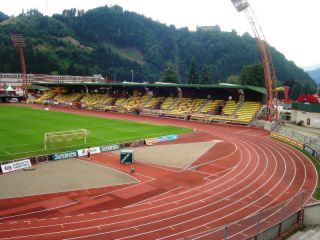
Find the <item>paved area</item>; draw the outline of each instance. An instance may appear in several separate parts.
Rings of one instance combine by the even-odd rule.
[[[33,195],[76,190],[101,187],[116,185],[127,183],[136,183],[136,180],[128,175],[110,168],[90,162],[73,159],[68,160],[54,161],[35,166],[35,170],[21,170],[0,176],[0,199]]]
[[[209,141],[207,142],[187,143],[179,144],[175,144],[154,146],[142,147],[134,148],[134,159],[147,163],[170,167],[180,168],[184,168],[188,166],[195,161],[202,155],[205,153],[219,141]],[[118,155],[120,154],[120,151],[113,152]]]

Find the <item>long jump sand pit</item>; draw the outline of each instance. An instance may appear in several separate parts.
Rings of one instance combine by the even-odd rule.
[[[130,183],[138,183],[135,179],[126,174],[120,172],[108,167],[97,164],[91,162],[73,159],[68,160],[54,161],[37,165],[34,170],[21,170],[0,176],[0,199],[34,195],[77,190],[109,186]]]
[[[133,148],[134,152],[134,159],[142,162],[164,166],[170,167],[181,168],[186,168],[200,157],[210,149],[216,144],[222,141],[216,140],[212,140],[213,141],[191,143],[187,143],[173,144],[153,146],[141,147]],[[114,154],[120,155],[120,151],[114,151]]]

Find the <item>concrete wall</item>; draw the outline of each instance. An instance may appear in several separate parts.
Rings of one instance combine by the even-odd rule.
[[[320,203],[317,203],[317,204],[306,206],[304,212],[304,224],[307,225],[315,225],[320,224]]]
[[[307,112],[296,110],[292,110],[291,118],[291,122],[292,121],[296,123],[302,120],[303,122],[303,126],[316,128],[320,128],[320,113]],[[307,124],[308,120],[306,119],[310,119],[310,125]]]
[[[299,217],[299,213],[295,213],[295,214],[291,216],[285,220],[278,224],[270,228],[259,234],[257,238],[255,239],[268,240],[273,240],[278,238],[279,237],[279,233],[282,234],[283,234],[288,231],[291,227],[297,223]]]

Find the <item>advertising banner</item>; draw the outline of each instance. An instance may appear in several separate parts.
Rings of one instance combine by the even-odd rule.
[[[2,172],[5,173],[11,172],[14,171],[21,169],[27,168],[32,166],[30,160],[31,159],[25,159],[23,160],[11,163],[1,165]]]
[[[120,145],[116,144],[111,145],[101,146],[100,149],[101,152],[105,152],[118,150],[120,149]]]
[[[146,145],[153,145],[160,142],[172,141],[178,139],[178,135],[174,134],[170,135],[169,135],[158,137],[145,139]]]
[[[316,158],[318,157],[318,155],[317,151],[316,151],[312,148],[306,145],[304,147],[304,151],[308,152],[310,154]]]
[[[88,154],[88,152],[89,150],[91,155],[96,154],[101,152],[100,147],[92,147],[94,148],[89,148],[77,150],[79,158],[80,157],[89,155]]]
[[[69,152],[60,153],[54,154],[52,155],[52,159],[55,160],[61,160],[70,158],[74,158],[78,156],[77,151],[71,151]]]
[[[157,139],[155,138],[148,138],[150,139],[145,139],[146,145],[151,146],[157,143]]]
[[[278,133],[272,132],[270,136],[273,138],[278,139],[293,145],[299,147],[297,148],[303,149],[304,147],[304,143],[301,142],[297,140],[292,139],[288,137]]]
[[[176,134],[172,134],[172,135],[163,136],[159,137],[157,137],[157,142],[161,142],[170,141],[178,139],[178,136]]]

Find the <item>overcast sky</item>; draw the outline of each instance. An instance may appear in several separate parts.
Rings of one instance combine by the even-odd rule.
[[[219,25],[223,31],[230,31],[234,29],[240,34],[246,32],[253,33],[244,13],[237,13],[230,0],[0,0],[0,11],[10,15],[16,15],[21,13],[22,9],[26,10],[31,8],[35,8],[47,15],[51,15],[54,13],[61,13],[63,9],[77,8],[86,10],[105,5],[120,5],[126,10],[133,11],[159,21],[168,25],[172,24],[178,27],[187,27],[191,30],[195,30],[197,26]],[[308,67],[320,64],[320,0],[248,0],[258,19],[268,42],[287,57],[287,59],[294,61],[299,67]]]

